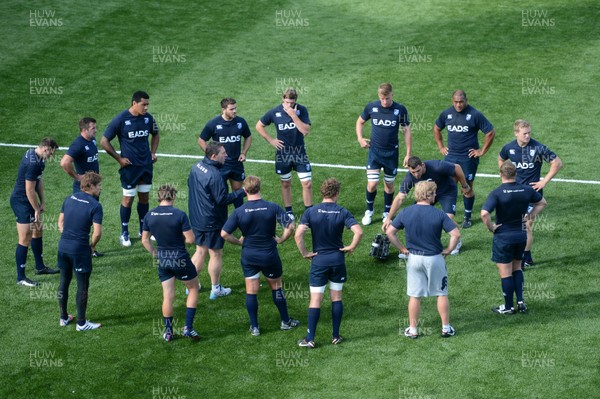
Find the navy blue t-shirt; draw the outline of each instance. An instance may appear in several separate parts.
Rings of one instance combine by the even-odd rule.
[[[447,128],[448,134],[447,146],[448,150],[448,156],[468,157],[470,149],[480,149],[478,137],[478,132],[481,131],[486,134],[494,130],[493,126],[482,113],[470,105],[468,105],[459,113],[452,106],[442,112],[435,122],[436,126],[441,129]]]
[[[391,107],[387,108],[382,107],[380,99],[366,105],[360,116],[365,122],[371,119],[371,127],[370,146],[377,149],[388,150],[398,149],[399,143],[398,136],[400,127],[410,126],[408,112],[405,106],[393,101]]]
[[[143,219],[143,231],[148,231],[156,238],[157,246],[157,259],[178,259],[190,257],[185,245],[185,238],[182,232],[192,230],[187,215],[182,211],[172,206],[159,206],[150,210]]]
[[[64,215],[64,225],[62,234],[59,242],[58,251],[68,254],[90,254],[90,249],[89,236],[91,227],[93,223],[102,224],[103,214],[103,209],[101,204],[91,195],[84,192],[79,192],[70,195],[65,199],[62,205],[61,211]]]
[[[420,181],[431,181],[435,182],[437,186],[436,193],[436,197],[441,197],[447,195],[457,195],[457,187],[454,179],[455,171],[455,164],[449,162],[437,160],[429,160],[424,162],[426,166],[426,171],[419,180],[409,172],[407,172],[399,189],[401,193],[406,194]]]
[[[227,157],[226,162],[233,163],[238,162],[241,151],[241,143],[242,137],[246,138],[250,137],[251,133],[246,121],[242,118],[237,116],[230,121],[226,121],[221,114],[208,122],[204,127],[199,137],[208,142],[211,138],[212,140],[220,143],[224,146],[227,153]]]
[[[152,165],[152,157],[148,137],[152,135],[158,134],[159,130],[157,125],[151,114],[147,113],[144,115],[133,116],[128,110],[124,110],[111,121],[103,135],[110,141],[116,136],[119,140],[122,157],[128,158],[133,166],[143,166]]]
[[[76,172],[77,174],[82,175],[88,171],[92,171],[99,173],[98,151],[96,141],[95,139],[88,141],[83,136],[79,135],[72,143],[68,149],[66,154],[73,158]]]
[[[517,169],[516,181],[520,184],[527,184],[540,181],[542,166],[544,162],[551,162],[557,158],[557,155],[546,146],[531,138],[529,142],[525,147],[520,147],[516,139],[504,146],[498,156],[504,160],[510,159]]]
[[[275,126],[277,134],[277,139],[282,140],[284,146],[282,150],[277,149],[277,154],[282,154],[305,155],[305,149],[304,136],[297,128],[291,117],[284,111],[282,103],[276,107],[268,111],[260,118],[260,122],[264,125],[268,127],[272,122]],[[300,120],[307,124],[311,124],[307,108],[297,103],[296,113]]]
[[[392,226],[399,230],[404,229],[405,233],[406,247],[411,254],[426,256],[432,256],[441,254],[443,247],[441,240],[441,236],[442,230],[449,232],[456,228],[456,224],[448,217],[446,213],[430,205],[423,205],[415,204],[406,208],[399,213],[392,222]]]
[[[521,242],[526,239],[526,231],[523,220],[524,215],[526,215],[530,204],[539,202],[543,199],[542,195],[530,186],[514,183],[504,183],[490,193],[487,198],[482,208],[491,214],[495,210],[496,224],[501,224],[495,232],[494,237],[500,237],[505,241],[509,243],[516,243]]]
[[[328,202],[324,202],[307,209],[302,216],[300,223],[311,229],[312,237],[312,251],[318,254],[312,258],[312,264],[316,266],[336,266],[345,264],[345,254],[339,249],[345,247],[342,240],[344,227],[349,229],[358,223],[349,211],[335,203]]]
[[[272,253],[277,251],[277,244],[275,240],[277,223],[284,227],[289,226],[292,221],[287,213],[279,205],[261,199],[248,201],[234,211],[223,227],[223,230],[230,234],[239,228],[244,238],[242,245],[242,263],[253,264],[262,264],[270,258]]]
[[[32,148],[26,151],[20,163],[16,180],[12,195],[13,197],[21,199],[27,200],[25,182],[27,180],[37,182],[35,187],[37,191],[39,181],[45,168],[45,160],[40,157],[35,153],[35,149]]]

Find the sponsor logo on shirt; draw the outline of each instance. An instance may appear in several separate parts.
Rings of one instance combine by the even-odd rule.
[[[469,127],[468,126],[458,125],[449,125],[447,128],[449,132],[454,132],[461,133],[465,132],[465,133],[469,131]]]

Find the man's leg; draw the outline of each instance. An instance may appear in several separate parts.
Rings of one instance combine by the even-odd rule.
[[[372,216],[374,212],[374,202],[376,198],[377,192],[377,187],[379,179],[379,170],[367,170],[367,176],[366,199],[366,209],[365,214],[362,220],[362,225],[369,225],[372,220]]]
[[[230,178],[229,181],[232,192],[234,192],[242,188],[243,182],[244,181],[240,181],[234,180]],[[240,197],[233,202],[234,207],[237,208],[243,205],[243,197]]]
[[[121,231],[120,241],[121,245],[127,247],[131,246],[131,240],[130,242],[128,227],[131,215],[133,202],[135,197],[135,189],[131,190],[127,190],[123,189],[123,195],[121,204],[120,209]]]
[[[143,191],[138,191],[138,198],[137,211],[139,219],[139,232],[138,236],[142,237],[141,236],[141,232],[143,227],[143,220],[149,209],[149,191]],[[143,185],[144,186],[148,186],[147,190],[150,190],[150,185]],[[142,190],[142,184],[138,188]]]
[[[223,249],[213,249],[209,248],[208,251],[209,255],[208,268],[208,272],[210,276],[211,280],[212,287],[210,297],[210,299],[215,299],[218,297],[229,295],[231,293],[231,289],[229,288],[222,287],[220,280],[222,269],[222,259]]]
[[[25,272],[27,256],[28,250],[31,242],[32,236],[32,224],[26,223],[16,223],[17,230],[18,234],[18,242],[15,254],[16,264],[17,278],[17,282],[26,281],[26,276]],[[37,285],[37,283],[33,282],[32,283]]]

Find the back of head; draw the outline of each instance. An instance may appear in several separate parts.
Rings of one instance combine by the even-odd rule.
[[[337,179],[333,178],[327,178],[321,185],[320,189],[323,199],[331,199],[339,196],[340,188],[341,188],[341,184]]]
[[[435,196],[435,194],[437,187],[436,183],[432,181],[421,181],[416,184],[414,193],[416,202],[424,201]]]
[[[512,180],[515,179],[516,175],[516,167],[512,162],[511,160],[506,160],[500,167],[500,172],[502,177]]]
[[[218,155],[223,145],[219,143],[214,141],[210,141],[206,146],[206,151],[205,151],[207,159],[211,159],[213,155],[214,156]]]
[[[173,185],[169,184],[164,184],[159,187],[158,192],[158,200],[159,202],[164,201],[174,201],[177,191]]]
[[[101,183],[102,179],[101,175],[97,173],[92,171],[87,171],[83,176],[80,182],[80,187],[82,191],[89,191],[91,188],[96,186]]]
[[[261,180],[260,178],[256,176],[250,175],[245,178],[243,185],[243,187],[247,194],[252,195],[258,194],[260,192],[261,186]]]

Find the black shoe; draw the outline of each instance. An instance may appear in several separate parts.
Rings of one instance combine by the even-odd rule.
[[[60,273],[59,269],[52,269],[45,266],[44,268],[36,270],[36,275],[55,274]]]
[[[473,225],[472,224],[471,218],[464,218],[463,222],[462,223],[462,228],[469,228]]]
[[[104,253],[99,252],[96,250],[94,250],[92,254],[92,257],[100,257],[104,256]]]
[[[523,302],[518,302],[517,305],[518,312],[522,313],[526,313],[527,312],[527,308],[525,303]]]

